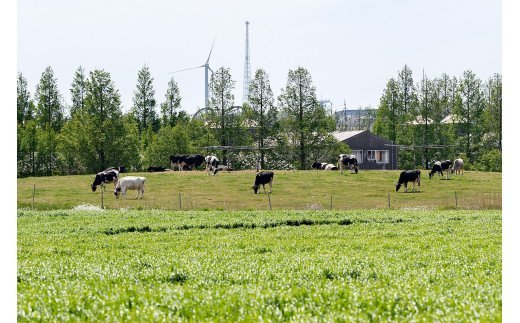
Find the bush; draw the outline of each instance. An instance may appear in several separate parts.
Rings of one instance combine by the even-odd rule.
[[[500,150],[496,149],[493,149],[483,154],[479,162],[480,170],[487,171],[497,172],[501,172],[502,170],[502,154]]]

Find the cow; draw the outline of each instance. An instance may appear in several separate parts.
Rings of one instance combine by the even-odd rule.
[[[451,174],[455,173],[458,174],[462,174],[463,176],[463,160],[460,158],[454,160],[454,164],[451,169]]]
[[[120,193],[124,199],[126,195],[127,190],[137,190],[136,200],[141,193],[141,198],[145,197],[144,196],[144,187],[146,178],[142,177],[130,176],[125,176],[127,177],[120,178],[117,182],[114,192],[117,199]]]
[[[148,173],[149,172],[162,172],[166,170],[166,168],[161,166],[155,166],[153,165],[147,168]]]
[[[452,164],[450,160],[446,160],[444,161],[438,161],[434,162],[431,172],[429,174],[429,179],[431,179],[435,173],[439,173],[441,177],[444,176],[443,171],[447,171],[446,174],[446,179],[448,179],[448,176],[450,172],[450,168]]]
[[[213,172],[212,175],[216,175],[219,171],[225,171],[229,172],[234,170],[229,166],[225,165],[218,165],[218,166],[213,168]]]
[[[204,157],[202,155],[198,154],[193,154],[191,155],[174,155],[170,156],[170,160],[172,167],[173,170],[175,165],[176,166],[177,166],[179,170],[185,170],[185,166],[187,166],[191,169],[192,167],[196,168],[200,166],[204,161]]]
[[[358,173],[358,164],[357,159],[355,155],[341,154],[340,153],[338,163],[338,167],[340,170],[341,175],[343,171],[343,166],[345,166],[350,165],[350,169],[351,173]]]
[[[333,164],[325,163],[315,162],[314,164],[313,162],[312,168],[318,170],[337,170],[338,168]]]
[[[108,183],[113,182],[115,187],[117,180],[119,176],[119,172],[118,169],[114,168],[109,168],[105,170],[96,174],[95,177],[94,181],[91,185],[92,191],[95,192],[96,190],[98,185],[100,185],[104,188],[104,184]]]
[[[259,173],[257,173],[255,179],[255,183],[253,187],[254,193],[257,194],[259,189],[260,185],[262,185],[265,193],[265,184],[269,184],[270,189],[269,193],[273,192],[272,191],[272,183],[274,175],[274,173],[270,171],[263,171]]]
[[[420,172],[419,168],[414,170],[406,170],[401,172],[397,183],[396,184],[396,193],[400,188],[403,184],[405,188],[405,192],[407,192],[407,186],[408,182],[412,182],[413,183],[412,192],[414,191],[416,182],[418,185],[418,190],[420,190]]]
[[[219,161],[217,157],[215,156],[206,156],[205,159],[206,164],[206,168],[205,170],[209,173],[214,170],[219,166]],[[214,175],[216,173],[215,171]]]
[[[182,170],[181,162],[189,155],[171,155],[170,157],[171,169],[174,170],[175,168],[176,165],[178,169],[178,170]]]

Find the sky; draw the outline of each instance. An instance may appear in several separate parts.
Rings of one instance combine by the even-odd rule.
[[[501,71],[501,2],[496,0],[428,1],[407,0],[397,1],[304,0],[296,1],[119,1],[24,0],[17,2],[17,69],[27,80],[32,95],[46,66],[52,66],[65,104],[70,105],[70,88],[75,70],[81,65],[86,70],[103,69],[109,73],[120,94],[124,113],[131,108],[139,69],[147,64],[154,79],[155,97],[158,103],[164,102],[167,84],[172,76],[180,87],[182,109],[192,113],[204,105],[204,68],[175,73],[170,72],[204,64],[215,38],[210,64],[213,71],[221,67],[229,68],[235,84],[234,94],[236,106],[242,104],[245,52],[245,20],[249,21],[250,59],[252,79],[257,68],[262,68],[268,73],[274,95],[278,96],[286,85],[288,72],[302,66],[310,72],[318,99],[329,100],[334,110],[359,108],[369,106],[376,108],[387,81],[406,65],[412,69],[414,81],[419,82],[423,72],[429,77],[438,77],[445,73],[451,76],[459,76],[468,69],[484,80]]]

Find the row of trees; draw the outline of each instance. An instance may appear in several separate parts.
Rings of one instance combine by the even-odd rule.
[[[218,156],[226,162],[232,162],[235,168],[256,167],[258,158],[262,168],[290,168],[307,169],[315,159],[329,159],[341,152],[347,151],[348,147],[336,141],[329,133],[335,129],[335,118],[319,104],[310,74],[306,69],[301,67],[289,71],[286,86],[278,97],[274,97],[267,73],[261,69],[257,70],[250,86],[249,102],[241,106],[235,106],[232,92],[235,85],[228,68],[222,67],[211,76],[209,105],[191,116],[182,109],[182,100],[177,83],[171,78],[158,114],[152,75],[145,65],[138,73],[132,108],[126,113],[122,112],[120,95],[108,72],[101,70],[85,71],[81,66],[76,70],[70,89],[71,103],[64,103],[51,67],[45,68],[33,97],[29,91],[26,79],[20,72],[17,79],[17,148],[18,176],[94,173],[111,166],[124,165],[133,170],[141,170],[150,165],[169,166],[169,156],[178,153],[206,153],[201,147],[212,146],[254,146],[260,150],[247,152],[225,151]]]
[[[381,97],[373,130],[377,134],[399,145],[399,168],[429,167],[432,160],[451,159],[459,156],[463,158],[467,168],[479,170],[501,171],[502,129],[502,78],[500,74],[495,74],[486,81],[481,80],[471,71],[466,71],[459,77],[451,77],[445,74],[433,79],[423,75],[419,82],[414,82],[411,70],[407,65],[396,76],[388,81]]]

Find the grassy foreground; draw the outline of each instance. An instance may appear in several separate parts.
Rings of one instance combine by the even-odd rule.
[[[502,213],[498,210],[457,210],[435,211],[398,210],[320,211],[216,211],[208,212],[186,211],[58,211],[38,212],[19,210],[18,215],[18,320],[67,321],[258,321],[311,320],[326,321],[501,321],[501,235]]]
[[[438,178],[428,180],[428,171],[422,170],[421,191],[412,193],[395,192],[395,183],[399,176],[399,171],[362,171],[358,174],[340,173],[336,171],[275,171],[271,200],[272,208],[300,210],[309,209],[330,209],[332,196],[332,210],[388,208],[388,197],[392,208],[422,208],[501,209],[502,174],[485,172],[465,172],[463,176],[454,176],[449,180]],[[137,175],[147,177],[144,200],[133,200],[137,192],[131,190],[128,194],[129,200],[116,200],[112,192],[113,185],[109,184],[103,198],[104,207],[108,209],[217,210],[269,210],[268,196],[260,189],[261,194],[254,195],[251,188],[254,183],[255,171],[240,171],[209,176],[202,171],[190,172],[136,173],[124,175]],[[29,178],[18,179],[17,204],[19,208],[33,208],[33,190],[35,186],[34,205],[35,210],[71,209],[81,205],[94,205],[101,206],[101,194],[99,189],[94,193],[89,189],[95,175],[79,175]]]

